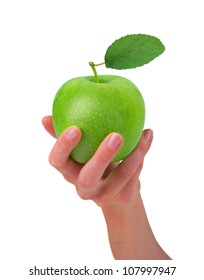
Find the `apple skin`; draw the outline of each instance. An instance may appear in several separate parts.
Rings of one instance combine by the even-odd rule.
[[[73,125],[79,127],[82,133],[82,137],[79,143],[73,150],[70,155],[73,160],[80,163],[85,163],[93,156],[100,144],[109,133],[118,132],[123,136],[124,142],[122,147],[113,159],[113,161],[118,161],[122,160],[130,154],[137,144],[141,136],[144,125],[145,117],[145,106],[143,98],[137,87],[129,80],[121,76],[109,75],[99,75],[99,83],[96,83],[94,76],[90,76],[78,77],[70,80],[63,84],[56,94],[53,103],[53,121],[55,132],[57,137],[68,127]]]

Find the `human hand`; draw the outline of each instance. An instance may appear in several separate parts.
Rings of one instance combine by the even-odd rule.
[[[79,196],[83,199],[91,199],[101,207],[107,226],[110,245],[114,258],[120,260],[140,260],[142,259],[167,260],[171,259],[161,247],[155,238],[148,220],[140,193],[140,185],[139,176],[142,169],[145,156],[151,145],[153,137],[152,130],[148,129],[143,131],[142,135],[139,142],[136,147],[128,157],[119,163],[110,162],[122,146],[123,142],[122,136],[117,133],[112,133],[105,138],[94,155],[85,165],[74,162],[69,156],[72,150],[80,140],[81,136],[81,131],[76,127],[73,126],[66,129],[57,140],[52,149],[49,158],[50,163],[62,174],[67,181],[75,185]],[[46,116],[42,121],[45,128],[52,136],[56,137],[52,122],[52,116]]]
[[[79,128],[73,126],[66,129],[57,140],[53,147],[49,156],[49,162],[54,167],[62,174],[67,181],[75,185],[77,193],[81,198],[86,200],[91,199],[102,208],[108,206],[123,205],[139,195],[140,189],[140,185],[139,176],[143,166],[144,158],[150,147],[152,142],[153,136],[152,130],[148,129],[144,130],[140,140],[136,147],[130,155],[120,163],[113,163],[111,162],[113,158],[123,145],[123,139],[121,135],[117,133],[111,133],[103,141],[94,155],[85,165],[77,163],[70,158],[69,156],[72,150],[78,143],[81,137],[81,132]],[[46,130],[54,137],[56,137],[52,121],[52,116],[48,116],[43,118],[42,122]]]

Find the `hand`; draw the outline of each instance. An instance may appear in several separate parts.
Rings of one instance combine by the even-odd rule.
[[[72,150],[78,143],[81,137],[81,132],[79,128],[73,126],[66,129],[57,140],[53,147],[49,157],[50,164],[58,170],[64,177],[67,181],[75,185],[77,192],[82,199],[91,199],[102,208],[107,206],[124,205],[134,198],[135,200],[140,193],[140,185],[139,176],[142,169],[144,158],[150,147],[152,142],[153,136],[152,130],[148,129],[144,131],[138,144],[131,154],[126,159],[119,163],[113,163],[111,162],[113,158],[123,145],[123,139],[121,135],[117,133],[112,133],[105,138],[92,158],[84,165],[74,162],[69,156]],[[42,121],[45,128],[53,137],[56,137],[51,116],[46,116]]]

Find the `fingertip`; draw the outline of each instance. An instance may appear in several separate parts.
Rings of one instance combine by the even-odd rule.
[[[46,127],[48,123],[52,122],[52,116],[44,116],[42,119],[42,123],[44,127]]]
[[[45,117],[47,116],[43,117],[41,121],[43,126],[45,126],[46,121],[47,117]]]
[[[52,136],[55,138],[56,138],[56,136],[52,120],[52,116],[46,116],[42,118],[42,124],[47,132]]]
[[[109,147],[113,149],[117,149],[122,146],[123,142],[123,138],[122,135],[121,135],[118,133],[114,133],[116,132],[112,133],[109,135],[107,143]]]
[[[145,140],[149,142],[151,142],[153,138],[153,130],[151,129],[146,129],[145,131],[144,129],[143,135]]]
[[[64,133],[63,132],[65,138],[70,141],[74,141],[81,137],[81,131],[78,127],[74,126],[71,126],[65,130]]]

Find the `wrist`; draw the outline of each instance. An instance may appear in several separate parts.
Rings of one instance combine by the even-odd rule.
[[[102,212],[103,210],[104,215],[111,214],[111,213],[116,215],[118,214],[124,216],[128,215],[134,211],[132,210],[136,211],[141,205],[142,200],[141,195],[139,190],[137,189],[141,188],[137,186],[132,192],[132,193],[125,196],[121,195],[121,197],[120,198],[116,198],[110,203],[109,204],[102,207]]]

